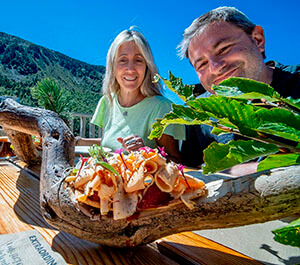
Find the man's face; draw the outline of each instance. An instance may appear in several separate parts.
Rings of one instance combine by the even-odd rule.
[[[189,46],[188,52],[190,61],[196,71],[201,83],[207,91],[214,93],[211,88],[213,84],[217,85],[223,80],[232,76],[237,77],[244,77],[260,81],[262,81],[262,74],[264,63],[261,52],[264,52],[264,39],[263,30],[258,26],[254,29],[251,36],[247,35],[243,30],[227,22],[222,22],[218,23],[213,23],[209,25],[193,38]]]

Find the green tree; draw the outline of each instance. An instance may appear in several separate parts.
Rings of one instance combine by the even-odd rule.
[[[68,115],[66,112],[68,105],[68,100],[64,93],[64,90],[63,90],[55,79],[46,78],[42,80],[37,82],[36,86],[32,87],[31,90],[31,94],[33,98],[37,100],[40,107],[53,111],[60,115],[60,116],[68,125]]]

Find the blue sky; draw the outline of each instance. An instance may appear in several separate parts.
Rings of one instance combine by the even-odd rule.
[[[17,36],[34,43],[65,54],[71,57],[91,64],[104,65],[107,51],[114,37],[121,31],[128,28],[132,25],[138,26],[149,42],[153,52],[156,63],[162,76],[166,78],[170,69],[174,75],[182,77],[184,83],[192,84],[197,83],[198,79],[193,69],[187,60],[181,61],[176,54],[176,47],[180,41],[184,29],[190,25],[195,18],[208,11],[219,6],[235,6],[246,14],[254,23],[262,26],[265,30],[267,59],[274,59],[284,64],[300,64],[299,45],[300,41],[299,22],[299,13],[300,1],[296,0],[281,1],[277,0],[253,0],[249,1],[227,0],[221,1],[213,0],[155,1],[127,1],[65,0],[13,1],[1,0],[0,31]]]

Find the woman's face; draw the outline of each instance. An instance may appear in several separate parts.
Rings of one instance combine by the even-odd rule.
[[[119,84],[122,92],[133,92],[139,90],[142,83],[144,79],[146,70],[146,63],[144,58],[136,45],[134,41],[130,41],[121,45],[118,50],[117,55],[116,69],[115,73],[117,81]]]

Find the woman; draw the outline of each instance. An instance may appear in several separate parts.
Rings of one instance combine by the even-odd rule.
[[[90,123],[100,126],[103,130],[101,145],[116,150],[122,147],[129,151],[134,151],[144,146],[148,146],[152,148],[161,147],[165,147],[165,152],[169,155],[169,159],[180,161],[178,144],[178,140],[183,140],[185,137],[184,127],[179,125],[168,126],[159,140],[149,140],[148,137],[152,129],[152,125],[156,120],[156,118],[161,118],[171,110],[171,101],[162,96],[160,90],[160,83],[152,83],[155,73],[159,73],[155,65],[149,44],[141,33],[135,30],[130,29],[123,31],[116,37],[108,51],[105,77],[103,83],[104,96],[100,100]]]

